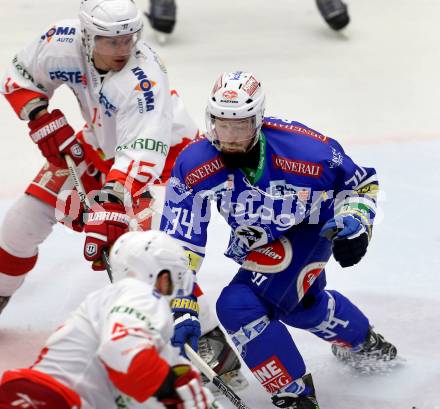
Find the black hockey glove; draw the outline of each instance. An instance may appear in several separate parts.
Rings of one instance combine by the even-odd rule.
[[[366,253],[369,241],[369,236],[366,227],[357,215],[349,214],[338,215],[328,221],[322,228],[320,235],[333,241],[332,250],[335,259],[343,267],[347,267],[352,266],[358,263]]]

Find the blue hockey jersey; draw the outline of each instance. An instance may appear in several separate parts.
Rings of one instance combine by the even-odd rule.
[[[202,137],[190,144],[176,160],[166,194],[166,202],[160,228],[177,239],[188,250],[203,258],[207,239],[207,226],[211,215],[210,202],[214,201],[218,209],[231,228],[230,242],[225,254],[241,264],[249,251],[275,240],[300,224],[322,224],[339,212],[355,212],[361,216],[370,232],[375,213],[375,202],[378,186],[375,169],[357,166],[346,154],[338,142],[297,122],[284,120],[273,117],[265,117],[260,134],[260,161],[257,169],[234,169],[225,167],[218,152],[208,139]]]

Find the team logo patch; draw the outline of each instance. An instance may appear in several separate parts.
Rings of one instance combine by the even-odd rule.
[[[280,391],[279,390],[293,382],[293,379],[284,366],[283,366],[278,357],[273,356],[259,365],[251,369],[251,370],[254,375],[259,381],[262,386],[270,393],[273,394]]]
[[[316,262],[309,264],[302,269],[298,276],[297,281],[297,288],[298,300],[302,299],[307,291],[312,285],[321,272],[324,268],[327,263],[322,261],[320,262]]]
[[[266,231],[262,227],[256,226],[250,226],[242,225],[235,229],[235,234],[241,242],[245,244],[247,248],[251,249],[255,249],[267,243],[268,239]]]
[[[290,241],[286,237],[281,237],[280,239],[260,247],[248,254],[245,261],[242,265],[243,268],[256,272],[265,273],[277,273],[286,269],[292,261],[293,253]]]
[[[97,244],[93,243],[88,243],[85,249],[85,252],[87,256],[92,257],[96,255],[98,250]]]

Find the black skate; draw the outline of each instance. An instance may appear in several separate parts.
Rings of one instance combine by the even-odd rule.
[[[370,327],[366,340],[357,351],[349,348],[339,346],[335,344],[332,345],[332,352],[339,360],[350,365],[357,369],[363,370],[367,372],[372,371],[379,371],[386,368],[386,364],[395,359],[397,355],[397,351],[396,347],[384,339],[382,335],[375,333]]]
[[[149,13],[145,13],[149,20],[150,24],[152,28],[160,33],[167,34],[172,34],[176,21],[176,5],[175,0],[150,0],[150,6]]]
[[[0,314],[6,306],[9,301],[10,297],[8,296],[0,296]]]
[[[221,375],[222,380],[235,391],[239,391],[244,389],[248,386],[248,382],[244,376],[240,373],[241,364],[239,359],[234,351],[227,342],[224,334],[220,328],[218,326],[208,333],[199,338],[199,354],[202,358],[217,374]],[[217,388],[211,388],[212,384],[207,385],[215,395],[217,392]],[[202,375],[202,377],[205,383],[209,382],[207,378]]]
[[[307,374],[302,377],[302,379],[305,385],[311,392],[306,396],[299,396],[293,393],[286,392],[282,392],[275,394],[272,398],[272,402],[276,407],[288,409],[320,409],[316,399],[315,391],[311,374]]]
[[[340,30],[347,26],[350,21],[346,4],[339,0],[315,0],[320,13],[329,26],[334,30]]]

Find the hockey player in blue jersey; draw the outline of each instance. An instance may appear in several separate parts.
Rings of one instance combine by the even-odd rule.
[[[281,408],[304,409],[319,409],[312,378],[286,326],[304,329],[329,342],[336,357],[356,367],[372,366],[396,358],[396,348],[373,330],[368,318],[349,300],[339,292],[326,289],[325,266],[332,254],[342,267],[349,267],[359,262],[365,254],[372,234],[378,184],[375,169],[356,165],[336,141],[297,122],[264,116],[265,97],[260,83],[252,74],[239,71],[222,75],[216,82],[209,98],[206,112],[207,134],[187,147],[177,159],[167,192],[162,228],[179,240],[189,253],[194,269],[198,269],[204,256],[210,212],[210,202],[215,201],[217,208],[232,229],[226,255],[241,265],[230,283],[223,290],[216,303],[218,316],[250,370],[270,394],[274,405]],[[174,304],[176,323],[175,343],[180,344],[194,337],[193,328],[197,328],[197,309],[187,300],[177,299]]]

